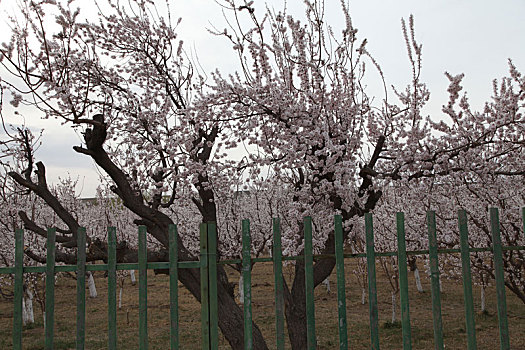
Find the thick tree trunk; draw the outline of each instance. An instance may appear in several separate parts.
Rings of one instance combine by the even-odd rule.
[[[290,343],[293,350],[303,350],[307,348],[306,301],[305,276],[304,261],[296,261],[294,279],[291,292],[285,284],[285,315],[288,328]],[[323,259],[314,264],[314,286],[321,284],[331,273],[335,265],[335,259]],[[334,253],[334,236],[330,235],[326,243],[326,247],[324,253],[329,254]]]
[[[217,293],[218,305],[219,327],[233,350],[244,350],[244,324],[243,311],[236,302],[230,286],[225,286],[221,281],[224,279],[218,278]],[[196,298],[199,302],[201,301],[200,288],[200,279],[199,270],[193,269],[181,269],[179,272],[179,279]],[[261,332],[256,324],[252,324],[253,330],[253,350],[267,350],[268,348]],[[217,266],[218,274],[225,274],[223,266]]]

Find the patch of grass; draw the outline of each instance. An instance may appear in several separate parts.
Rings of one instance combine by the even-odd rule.
[[[275,306],[273,284],[273,269],[271,263],[257,263],[253,270],[252,303],[253,317],[266,339],[269,349],[275,349]],[[154,276],[152,271],[148,279],[148,315],[149,349],[162,349],[169,348],[169,277],[165,275]],[[442,305],[444,340],[447,349],[466,349],[466,342],[463,291],[460,281],[443,280]],[[409,299],[413,349],[434,349],[433,336],[432,303],[429,280],[423,275],[422,280],[425,293],[417,293],[413,276],[409,273]],[[75,281],[68,278],[59,278],[56,288],[55,321],[55,349],[70,349],[75,347],[76,311],[76,296]],[[318,348],[329,350],[337,348],[339,342],[336,279],[335,274],[329,277],[333,290],[329,294],[321,284],[315,291],[316,334],[318,338]],[[369,349],[370,337],[368,314],[370,305],[361,303],[361,288],[352,274],[347,274],[346,284],[347,300],[346,298],[349,348],[356,349]],[[86,299],[86,349],[107,349],[107,280],[102,273],[96,272],[95,277],[99,297]],[[122,349],[138,349],[138,284],[133,287],[128,277],[125,282],[123,294],[122,309],[117,310],[117,348]],[[391,323],[391,305],[390,284],[378,266],[377,273],[380,347],[387,349],[402,349],[402,335],[400,321]],[[187,350],[200,349],[200,306],[186,288],[179,284],[179,304],[181,348]],[[491,350],[499,348],[499,336],[495,288],[487,288],[486,303],[487,313],[476,313],[476,336],[479,349]],[[525,327],[525,304],[507,290],[507,307],[509,319],[509,331],[512,349],[525,349],[525,338],[521,335]],[[39,306],[35,304],[35,324],[23,328],[23,349],[44,349],[44,332],[42,314]],[[0,299],[0,349],[12,349],[12,301]],[[346,259],[345,271],[355,270],[355,259]],[[219,334],[219,349],[230,349],[223,335]],[[476,310],[480,308],[479,292],[474,288],[474,303]],[[232,282],[238,282],[238,273],[227,267]],[[286,349],[290,348],[287,333],[285,337]],[[291,285],[290,276],[285,273],[286,282]]]

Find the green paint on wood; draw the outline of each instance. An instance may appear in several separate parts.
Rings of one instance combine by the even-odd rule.
[[[396,215],[397,238],[398,250],[399,280],[400,286],[401,315],[402,319],[402,327],[403,349],[407,350],[411,350],[411,330],[409,312],[408,282],[406,247],[405,233],[404,214],[399,211]]]
[[[178,270],[177,266],[178,258],[178,234],[176,225],[170,224],[168,229],[169,233],[169,273],[170,279],[169,283],[170,287],[170,348],[173,350],[179,349],[179,332],[178,301]]]
[[[56,229],[51,228],[47,230],[47,245],[46,268],[46,279],[45,288],[46,292],[45,301],[45,314],[46,312],[45,321],[45,346],[46,350],[52,350],[54,347],[54,304],[55,300],[54,296],[55,292],[55,278],[54,274],[55,264],[55,245]]]
[[[108,301],[108,348],[113,350],[117,348],[117,287],[116,264],[116,227],[108,227],[107,231],[108,235]]]
[[[379,350],[379,327],[378,316],[377,293],[376,280],[375,257],[372,214],[366,212],[365,217],[366,245],[367,268],[368,280],[369,304],[370,330],[371,342],[371,349],[375,350]]]
[[[86,302],[85,304],[86,296],[85,290],[86,288],[85,284],[86,270],[86,228],[80,227],[77,233],[77,317],[76,340],[76,350],[83,350],[85,345],[85,336]]]
[[[458,221],[460,236],[461,257],[462,265],[462,275],[464,294],[465,311],[467,335],[467,346],[468,350],[474,350],[477,348],[476,341],[475,328],[474,311],[472,291],[472,286],[470,262],[470,253],[468,239],[468,235],[467,218],[465,210],[459,210],[458,215]]]
[[[500,346],[501,350],[509,350],[510,348],[507,314],[505,289],[504,272],[502,252],[502,246],[500,230],[499,214],[497,208],[490,208],[490,217],[492,237],[494,260],[495,274],[497,293],[497,306],[499,326],[500,342]]]
[[[209,309],[210,317],[209,315],[210,325],[210,345],[212,349],[218,349],[218,311],[217,288],[217,235],[216,224],[213,222],[209,222],[207,228],[208,245],[209,283]]]
[[[208,269],[208,253],[207,230],[207,224],[201,222],[200,227],[200,264],[201,262],[200,271],[201,297],[201,338],[202,342],[201,345],[203,350],[210,350],[209,317],[209,306]]]
[[[432,309],[433,315],[434,336],[435,348],[437,350],[444,350],[442,321],[440,288],[439,279],[439,272],[438,251],[436,231],[436,225],[435,212],[430,210],[427,214],[427,222],[429,241],[429,258],[431,278]]]
[[[307,331],[307,344],[308,350],[315,350],[317,346],[316,344],[315,323],[314,285],[313,272],[313,255],[312,232],[312,221],[311,217],[304,217],[304,248],[305,270],[306,305]]]
[[[339,343],[339,347],[341,350],[348,349],[347,321],[346,314],[346,299],[345,282],[344,259],[344,241],[341,215],[336,215],[334,219],[335,223],[335,251],[336,263],[337,285],[338,313]]]
[[[252,318],[251,295],[251,240],[249,220],[242,220],[242,274],[243,278],[244,300],[243,299],[244,307],[244,349],[248,350],[253,348]]]
[[[277,350],[284,350],[284,291],[283,286],[282,263],[282,254],[281,239],[280,220],[277,218],[273,218],[273,259],[275,287],[275,301],[276,323],[276,344]]]
[[[14,284],[14,300],[13,335],[13,349],[22,350],[22,328],[23,324],[22,319],[23,287],[23,259],[24,231],[18,228],[15,232],[15,261]]]
[[[138,253],[139,287],[139,349],[144,350],[148,349],[148,340],[147,317],[147,254],[146,227],[141,225],[139,228]]]

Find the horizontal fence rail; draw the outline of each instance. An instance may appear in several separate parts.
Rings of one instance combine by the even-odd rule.
[[[240,264],[242,268],[244,295],[244,349],[253,349],[251,297],[251,267],[254,262],[273,262],[274,270],[276,349],[284,349],[284,322],[283,261],[304,261],[305,281],[307,345],[308,349],[316,349],[313,265],[316,260],[335,258],[337,285],[339,349],[348,349],[348,330],[346,314],[346,303],[344,258],[367,258],[370,331],[370,348],[380,349],[379,336],[377,290],[375,266],[377,257],[397,256],[398,260],[401,307],[403,349],[411,349],[412,344],[409,308],[407,272],[407,255],[429,255],[434,339],[435,349],[444,349],[442,322],[438,256],[442,254],[461,253],[467,344],[467,350],[477,349],[476,340],[470,264],[470,252],[493,252],[497,297],[497,313],[501,349],[510,349],[503,263],[503,252],[511,250],[525,250],[525,246],[502,246],[500,226],[498,209],[492,207],[489,211],[492,246],[484,248],[469,248],[468,237],[467,216],[464,210],[458,210],[458,225],[460,237],[460,249],[438,249],[436,234],[436,217],[433,211],[427,212],[426,222],[428,231],[429,250],[406,251],[404,213],[396,213],[397,251],[376,253],[374,244],[373,216],[368,213],[364,215],[366,246],[365,252],[349,254],[343,252],[344,236],[341,216],[334,217],[335,253],[313,255],[312,220],[309,216],[304,219],[304,256],[282,256],[280,219],[273,219],[273,238],[272,257],[252,258],[250,225],[248,220],[242,220],[242,259],[217,260],[217,231],[215,223],[204,223],[200,225],[200,259],[195,261],[178,261],[177,248],[177,225],[169,225],[169,262],[147,262],[146,239],[146,226],[139,226],[138,263],[116,263],[116,228],[108,227],[108,264],[86,265],[86,228],[80,228],[77,235],[77,265],[55,265],[55,229],[47,229],[47,253],[45,266],[23,266],[24,242],[24,230],[15,230],[15,266],[0,268],[0,274],[13,274],[14,280],[13,349],[22,349],[22,317],[23,273],[46,273],[45,349],[53,349],[54,331],[55,275],[60,272],[77,272],[77,308],[76,349],[84,349],[86,328],[85,279],[86,271],[108,271],[108,349],[117,349],[116,302],[116,272],[120,270],[139,270],[139,330],[138,349],[148,349],[147,302],[147,269],[169,269],[170,327],[170,349],[177,349],[181,347],[178,330],[179,326],[178,303],[178,269],[191,268],[200,268],[201,288],[201,344],[203,349],[218,349],[217,265]],[[521,212],[525,233],[525,207]]]

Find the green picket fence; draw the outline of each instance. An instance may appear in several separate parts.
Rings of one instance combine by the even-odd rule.
[[[275,323],[277,349],[284,349],[284,311],[282,265],[284,260],[304,260],[305,267],[307,326],[307,342],[309,350],[316,349],[313,259],[336,258],[339,341],[339,349],[348,349],[348,332],[346,316],[346,303],[344,259],[362,257],[367,258],[371,349],[380,349],[375,261],[377,256],[398,256],[403,349],[411,349],[411,331],[409,309],[407,270],[407,255],[429,255],[430,263],[432,307],[435,349],[444,349],[439,281],[438,254],[461,253],[467,340],[467,350],[477,349],[476,342],[470,261],[470,252],[493,252],[497,294],[497,311],[501,349],[510,349],[502,254],[503,250],[525,250],[525,246],[502,246],[501,239],[498,209],[490,208],[492,247],[484,248],[470,248],[468,244],[468,233],[466,211],[458,211],[458,223],[460,235],[460,249],[437,249],[435,212],[427,211],[427,222],[429,242],[429,250],[406,251],[404,213],[397,213],[396,222],[398,250],[394,252],[375,252],[372,214],[365,214],[366,253],[346,254],[343,250],[343,232],[341,216],[336,215],[334,220],[335,240],[335,255],[313,255],[312,242],[312,221],[310,217],[304,218],[304,256],[282,256],[280,223],[278,218],[273,220],[273,257],[252,258],[250,254],[251,239],[249,221],[242,220],[242,259],[217,261],[216,224],[200,224],[200,261],[177,261],[177,226],[171,224],[169,228],[169,262],[147,262],[146,239],[146,227],[139,226],[138,263],[116,263],[116,230],[112,227],[108,228],[108,264],[86,265],[86,229],[79,228],[77,265],[65,265],[55,266],[55,229],[47,230],[47,253],[46,266],[23,266],[23,230],[15,230],[15,266],[0,268],[0,274],[14,274],[14,300],[13,349],[22,349],[22,316],[23,274],[33,272],[46,273],[45,349],[53,349],[54,329],[54,273],[68,271],[77,273],[77,320],[76,349],[84,349],[85,333],[85,271],[108,271],[108,349],[117,349],[116,304],[116,270],[139,270],[139,349],[148,349],[147,310],[147,269],[170,269],[170,348],[176,349],[180,348],[178,330],[178,268],[200,268],[201,275],[201,319],[202,349],[218,349],[217,274],[217,264],[241,264],[244,284],[244,341],[245,349],[253,348],[251,298],[251,263],[256,262],[273,262],[275,282]],[[522,216],[525,230],[525,208],[522,208]]]

